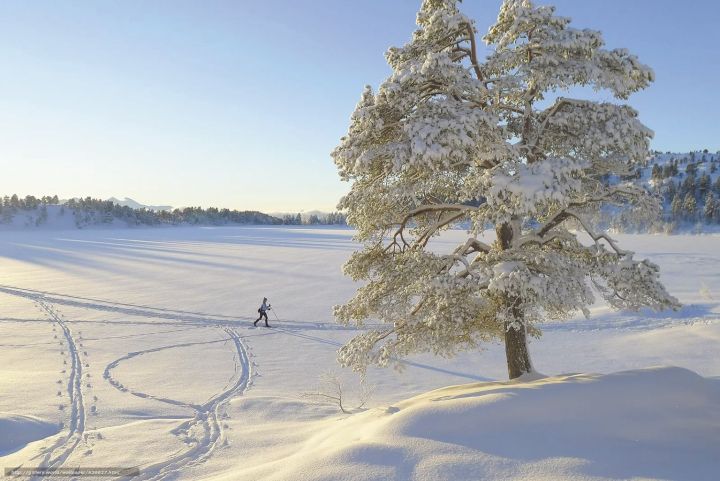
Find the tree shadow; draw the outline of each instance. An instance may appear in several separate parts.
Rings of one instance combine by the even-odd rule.
[[[718,310],[720,303],[714,302],[683,305],[678,311],[656,311],[645,308],[635,311],[624,310],[595,313],[588,319],[583,317],[559,322],[549,322],[538,326],[544,332],[573,331],[634,330],[643,330],[656,329],[676,325],[686,325],[706,321],[716,320],[718,316]]]

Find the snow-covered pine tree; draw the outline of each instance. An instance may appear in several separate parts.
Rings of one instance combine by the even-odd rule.
[[[683,201],[683,215],[685,220],[689,222],[695,222],[697,219],[697,204],[693,192],[688,192],[685,197]]]
[[[697,188],[698,192],[698,197],[703,198],[705,197],[710,189],[712,181],[710,177],[707,173],[703,173],[700,177]]]
[[[704,218],[707,223],[713,223],[715,220],[717,214],[716,211],[718,209],[718,205],[715,200],[712,192],[708,192],[705,199],[704,212]]]
[[[672,218],[678,221],[683,221],[683,198],[680,192],[675,192],[670,205],[671,206]]]
[[[660,283],[657,265],[637,260],[589,220],[592,213],[610,204],[657,211],[657,201],[630,183],[610,184],[610,179],[631,175],[636,164],[646,160],[651,133],[630,106],[561,97],[556,93],[578,85],[608,90],[621,100],[651,83],[654,73],[626,50],[605,50],[600,32],[570,28],[568,19],[554,15],[554,7],[536,6],[529,0],[504,0],[497,22],[483,38],[492,51],[484,62],[479,61],[474,22],[460,12],[457,0],[424,0],[417,18],[418,28],[407,46],[389,49],[386,56],[393,73],[375,92],[367,86],[351,118],[349,131],[332,154],[342,180],[353,182],[350,193],[340,201],[365,248],[353,254],[343,269],[348,276],[366,283],[347,304],[334,308],[339,323],[362,325],[369,318],[383,323],[355,337],[339,351],[339,362],[362,372],[369,364],[386,365],[409,353],[429,351],[445,357],[495,339],[504,340],[510,379],[532,371],[526,336],[538,336],[542,320],[563,319],[578,311],[587,314],[597,292],[615,308],[671,308],[679,305]],[[468,239],[445,253],[430,241],[443,231],[457,225],[468,228]],[[496,234],[494,243],[484,242],[482,235],[491,225]]]

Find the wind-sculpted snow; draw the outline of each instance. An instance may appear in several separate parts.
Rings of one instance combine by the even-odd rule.
[[[306,434],[306,443],[289,456],[267,464],[241,463],[236,464],[236,479],[294,480],[300,472],[305,481],[328,481],[340,479],[378,480],[382,479],[475,481],[479,480],[534,481],[544,479],[556,481],[638,479],[698,481],[717,479],[717,440],[720,436],[720,383],[679,368],[654,368],[603,375],[583,374],[542,378],[532,381],[476,383],[447,387],[339,420],[317,421]],[[363,474],[349,475],[360,467]]]
[[[58,426],[37,418],[30,416],[17,415],[0,412],[0,431],[4,435],[0,437],[0,457],[18,450],[33,441],[54,435],[59,431]]]

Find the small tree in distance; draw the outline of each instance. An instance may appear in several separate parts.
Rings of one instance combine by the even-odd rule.
[[[385,366],[408,354],[427,351],[446,357],[496,339],[504,340],[510,379],[532,371],[526,336],[539,334],[541,321],[566,318],[579,311],[587,315],[597,292],[614,308],[676,308],[679,304],[660,284],[658,267],[645,260],[639,261],[591,222],[593,215],[610,204],[656,214],[657,202],[644,191],[627,183],[610,182],[628,176],[646,159],[652,132],[637,119],[637,112],[626,105],[562,97],[556,93],[580,85],[606,90],[622,100],[652,82],[653,72],[625,49],[605,50],[600,32],[570,28],[568,19],[554,15],[554,7],[534,5],[530,0],[504,0],[497,21],[483,38],[492,50],[484,62],[478,58],[475,23],[458,10],[458,0],[424,0],[417,18],[418,28],[407,46],[389,49],[386,56],[393,73],[375,92],[367,86],[351,118],[349,130],[332,155],[342,180],[353,182],[350,193],[339,201],[364,248],[353,254],[343,269],[348,276],[366,282],[349,302],[334,309],[340,323],[362,325],[369,319],[381,321],[380,327],[367,330],[340,348],[339,362],[362,372],[371,364]],[[447,252],[430,244],[435,235],[460,224],[468,229],[467,239]],[[489,225],[495,232],[495,242],[481,240]]]

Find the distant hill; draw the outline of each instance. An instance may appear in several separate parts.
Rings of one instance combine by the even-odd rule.
[[[645,165],[637,169],[634,176],[621,180],[633,182],[658,196],[662,206],[662,211],[659,219],[650,221],[645,225],[638,225],[638,220],[628,216],[621,215],[614,219],[614,226],[621,230],[650,230],[670,232],[692,230],[700,232],[720,229],[720,152],[712,153],[705,150],[685,153],[655,152]]]
[[[135,209],[146,209],[154,211],[168,211],[173,210],[173,206],[158,206],[148,205],[142,204],[130,198],[126,197],[122,201],[114,197],[107,199],[107,200],[121,206],[126,206]]]

